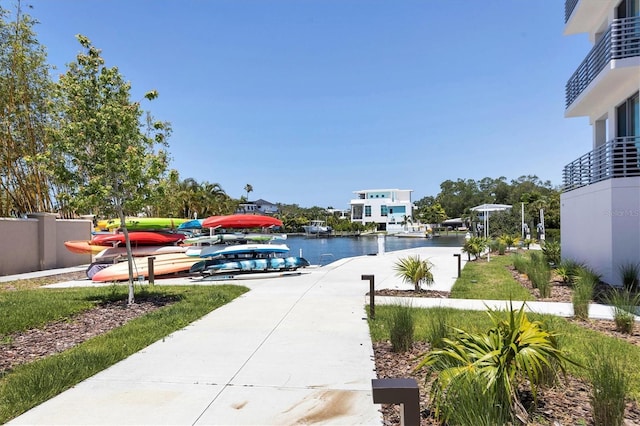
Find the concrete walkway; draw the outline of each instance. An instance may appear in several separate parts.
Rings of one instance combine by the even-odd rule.
[[[398,258],[413,254],[430,259],[434,266],[435,290],[450,291],[456,277],[459,248],[429,247],[387,253],[383,255],[343,259],[321,268],[312,268],[296,275],[231,281],[249,287],[251,291],[191,324],[55,397],[8,423],[12,425],[149,424],[210,425],[300,424],[373,425],[382,423],[379,406],[372,404],[371,379],[376,378],[373,352],[364,308],[368,301],[369,282],[361,279],[362,275],[375,275],[376,288],[413,288],[396,277],[393,267]],[[504,301],[482,301],[412,298],[412,306],[451,306],[469,309],[486,309],[486,305],[504,308]],[[572,315],[570,305],[532,302],[528,306],[536,311]],[[191,284],[216,285],[230,281],[177,280],[157,280],[156,284]],[[376,297],[376,303],[390,303],[399,299]],[[87,285],[86,280],[56,286]],[[598,309],[596,314],[606,317],[606,308]]]

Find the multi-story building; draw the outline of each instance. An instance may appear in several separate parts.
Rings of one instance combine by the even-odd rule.
[[[352,222],[359,222],[363,224],[376,223],[378,230],[383,230],[391,233],[401,232],[408,219],[411,219],[413,214],[413,205],[411,201],[411,194],[414,190],[386,189],[372,189],[370,190],[353,191],[358,197],[350,201]]]
[[[613,285],[621,285],[620,268],[624,265],[640,262],[640,109],[639,102],[640,80],[640,0],[565,0],[565,35],[587,33],[594,46],[566,84],[566,117],[588,116],[593,130],[592,150],[566,166],[563,172],[563,192],[561,196],[561,241],[563,258],[584,262],[602,276],[602,280]]]
[[[264,214],[268,215],[278,213],[278,206],[266,200],[260,199],[258,200],[239,204],[236,213],[259,214]]]

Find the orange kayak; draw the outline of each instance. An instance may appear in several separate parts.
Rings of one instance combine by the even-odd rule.
[[[70,251],[74,253],[81,254],[96,254],[104,250],[106,246],[95,245],[91,244],[91,242],[87,240],[76,240],[72,241],[68,241],[64,242],[65,247]]]

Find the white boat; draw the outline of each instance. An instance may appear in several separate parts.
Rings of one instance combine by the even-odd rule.
[[[402,231],[393,235],[396,237],[405,238],[430,238],[431,236],[428,232],[422,231]]]
[[[332,229],[331,227],[326,225],[325,221],[319,220],[311,220],[310,224],[303,226],[305,233],[309,235],[326,235],[331,233]]]

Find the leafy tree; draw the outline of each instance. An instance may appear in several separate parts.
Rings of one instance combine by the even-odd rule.
[[[436,225],[440,224],[447,219],[447,214],[443,207],[437,202],[432,203],[434,204],[420,208],[418,212],[418,217],[422,223],[436,224]]]
[[[515,208],[514,208],[503,211],[491,212],[489,215],[489,232],[490,236],[496,238],[504,234],[515,235],[520,235],[522,226],[521,223],[521,212]]]
[[[167,153],[162,148],[166,146],[170,130],[168,123],[155,121],[147,114],[145,121],[139,102],[130,101],[130,83],[125,81],[116,67],[107,68],[99,50],[93,46],[87,37],[78,34],[77,38],[84,50],[60,77],[57,89],[60,124],[49,150],[50,169],[60,188],[57,198],[60,208],[66,211],[117,214],[122,224],[126,223],[125,214],[138,214],[160,188],[159,183],[167,168],[168,160]],[[123,226],[129,260],[129,303],[134,303],[131,249],[127,228]],[[157,92],[151,91],[144,96],[150,100],[157,97]]]
[[[487,202],[485,197],[478,187],[477,182],[472,179],[463,180],[462,178],[454,182],[450,180],[445,181],[440,185],[441,191],[437,196],[436,200],[442,207],[450,217],[459,217],[469,208]]]
[[[0,216],[21,215],[28,212],[43,211],[52,211],[51,185],[45,169],[39,161],[39,154],[45,151],[48,141],[47,129],[52,118],[49,111],[48,102],[53,84],[50,79],[45,50],[38,42],[33,28],[36,23],[28,14],[24,14],[18,1],[13,22],[9,22],[10,13],[0,7],[0,112],[0,192]]]

